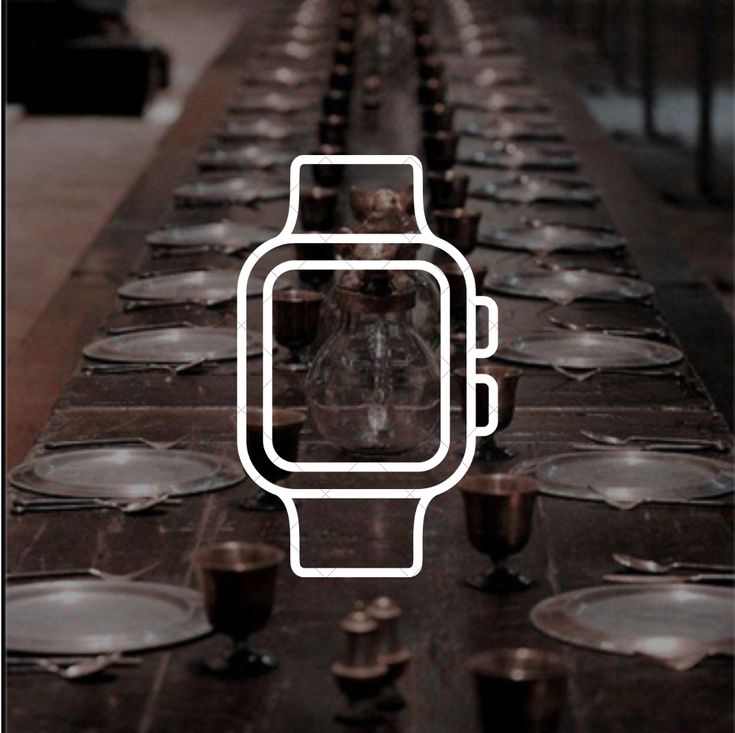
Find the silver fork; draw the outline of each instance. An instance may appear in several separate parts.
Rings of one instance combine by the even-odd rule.
[[[80,658],[70,664],[66,665],[50,658],[36,658],[34,665],[36,669],[50,673],[69,681],[74,681],[84,679],[100,673],[112,666],[119,664],[122,659],[121,652],[114,652],[109,654],[104,654],[88,658]]]
[[[224,298],[208,298],[198,299],[194,298],[174,300],[138,300],[127,302],[123,307],[124,312],[131,312],[135,311],[166,307],[191,305],[212,308],[218,307],[235,301],[235,295]]]
[[[15,502],[10,511],[15,515],[61,511],[76,511],[94,509],[113,509],[126,514],[135,514],[144,512],[169,501],[169,494],[163,494],[158,496],[142,498],[123,503],[110,500],[96,499],[74,502],[59,501],[55,502],[46,502],[30,506],[29,503]]]
[[[111,573],[94,567],[51,570],[25,571],[10,573],[5,576],[6,581],[32,580],[35,579],[71,577],[88,575],[104,581],[113,582],[127,582],[142,577],[161,564],[159,560],[153,563],[133,572],[122,574]]]
[[[655,327],[633,328],[618,327],[606,328],[597,328],[591,325],[583,325],[566,322],[561,320],[555,316],[550,314],[547,317],[548,322],[561,329],[577,332],[595,332],[608,335],[638,337],[648,337],[665,338],[667,334],[664,329],[654,328]]]
[[[221,254],[227,256],[236,256],[249,251],[253,248],[251,244],[246,245],[218,246],[211,245],[195,246],[167,247],[153,247],[152,258],[157,259],[190,256],[206,254]]]
[[[216,364],[206,358],[202,358],[194,361],[182,364],[148,363],[122,363],[92,364],[83,366],[83,371],[87,374],[117,374],[136,373],[150,371],[164,371],[175,376],[192,372],[196,370],[214,366]]]
[[[644,370],[617,368],[597,368],[576,370],[563,367],[557,364],[549,365],[557,372],[568,378],[579,382],[583,382],[601,373],[618,375],[644,377],[646,376],[661,377],[667,377],[675,379],[680,379],[685,376],[680,372],[671,372],[659,370]]]
[[[641,436],[635,435],[622,438],[607,434],[598,433],[587,430],[580,430],[581,434],[593,442],[603,445],[624,447],[633,444],[646,443],[669,444],[673,446],[684,445],[696,445],[706,449],[722,452],[727,452],[730,448],[724,441],[720,440],[693,438],[683,438],[659,436]]]
[[[188,321],[174,321],[170,322],[143,324],[115,327],[110,327],[106,329],[107,335],[124,335],[122,334],[173,328],[189,328],[194,327],[194,324]]]

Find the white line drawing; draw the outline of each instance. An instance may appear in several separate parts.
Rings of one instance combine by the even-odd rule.
[[[474,277],[466,259],[452,244],[439,238],[429,228],[423,206],[423,173],[420,161],[414,156],[378,155],[301,155],[291,163],[289,211],[283,230],[275,237],[256,248],[243,265],[238,282],[237,315],[237,442],[240,459],[247,474],[259,487],[279,497],[284,502],[289,518],[292,571],[300,577],[412,577],[420,572],[423,562],[423,527],[425,512],[432,498],[452,488],[467,472],[474,456],[476,438],[493,433],[497,426],[497,384],[490,376],[475,373],[476,360],[490,357],[496,351],[498,315],[494,299],[476,294]],[[464,273],[468,313],[487,310],[489,343],[481,348],[476,345],[476,318],[467,318],[465,356],[467,379],[466,437],[464,454],[454,472],[440,483],[420,489],[331,489],[327,488],[293,489],[273,483],[258,473],[249,456],[247,446],[247,284],[254,267],[265,254],[285,244],[324,242],[338,243],[395,243],[398,237],[404,237],[407,241],[431,245],[443,251],[458,263]],[[439,268],[425,261],[351,260],[290,260],[275,267],[266,277],[263,295],[263,446],[274,464],[291,472],[348,473],[394,473],[425,472],[439,465],[447,455],[449,438],[450,325],[448,311],[448,282]],[[276,454],[272,440],[272,289],[278,276],[291,269],[389,269],[422,270],[437,278],[441,293],[440,330],[440,448],[432,458],[420,463],[392,461],[289,462]],[[415,218],[419,233],[395,234],[340,234],[294,233],[298,214],[300,173],[303,166],[316,164],[361,165],[399,165],[412,167]],[[419,499],[413,526],[413,560],[409,567],[347,567],[327,568],[305,567],[301,564],[299,521],[295,500],[318,500],[325,499]],[[485,384],[489,393],[489,425],[475,427],[475,391],[478,384]]]

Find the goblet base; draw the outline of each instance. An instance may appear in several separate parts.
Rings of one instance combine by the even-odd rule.
[[[381,692],[376,702],[376,707],[379,711],[390,712],[396,712],[401,710],[406,707],[406,700],[396,686],[390,685]]]
[[[504,567],[498,567],[465,578],[465,582],[468,586],[480,591],[487,593],[517,592],[525,590],[533,584],[533,580],[526,576]]]
[[[281,500],[276,496],[259,488],[255,494],[241,502],[240,506],[244,511],[261,512],[265,512],[269,513],[276,512],[285,511],[285,506]]]
[[[266,652],[260,652],[247,648],[239,648],[229,653],[220,655],[201,661],[201,668],[207,674],[215,676],[231,678],[245,678],[263,675],[272,671],[278,667],[278,660],[273,654]]]
[[[479,439],[474,457],[484,461],[494,461],[507,460],[514,457],[515,453],[509,448],[497,444],[492,436],[489,436],[491,440]]]

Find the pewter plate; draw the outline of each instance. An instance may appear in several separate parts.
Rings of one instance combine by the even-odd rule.
[[[499,116],[494,116],[481,123],[472,121],[467,123],[458,130],[461,136],[491,140],[537,141],[558,141],[564,138],[563,132],[553,120],[536,121],[526,120],[521,121]]]
[[[525,93],[515,90],[511,92],[492,92],[484,96],[479,96],[475,90],[472,94],[460,95],[450,99],[450,104],[459,109],[466,109],[490,112],[547,112],[550,108],[549,102],[534,91]]]
[[[242,113],[247,113],[269,112],[281,114],[290,114],[304,111],[314,106],[314,101],[303,98],[294,99],[292,94],[287,94],[273,91],[262,95],[244,95],[235,100],[229,107],[229,111],[237,114]]]
[[[480,234],[479,242],[504,249],[528,251],[534,253],[544,254],[556,251],[587,252],[607,251],[623,247],[627,244],[624,238],[606,231],[568,225],[547,224],[545,225],[521,228],[494,229]]]
[[[147,240],[148,244],[157,247],[237,247],[256,246],[276,236],[278,232],[246,224],[241,224],[227,220],[205,224],[176,227],[159,230],[148,235]]]
[[[636,300],[648,297],[653,294],[653,287],[640,280],[611,274],[579,269],[569,270],[552,270],[541,268],[530,268],[522,271],[491,275],[485,281],[486,288],[499,293],[529,298],[548,300],[561,305],[567,305],[579,299],[613,301]]]
[[[6,591],[5,619],[7,648],[16,652],[40,654],[97,654],[152,649],[192,640],[212,632],[204,611],[202,594],[188,588],[147,582],[113,582],[93,580],[63,580],[9,585]]]
[[[518,337],[507,343],[502,344],[496,353],[496,358],[516,363],[539,366],[555,366],[571,369],[643,369],[674,364],[683,359],[683,354],[672,346],[647,340],[598,333],[578,332],[553,331],[539,331]]]
[[[236,332],[234,328],[185,327],[183,328],[166,328],[122,334],[101,339],[86,346],[82,351],[87,358],[111,362],[140,363],[190,364],[195,361],[204,360],[214,361],[236,359],[237,353]],[[254,356],[261,353],[261,344],[253,342],[252,349],[248,348],[248,354]]]
[[[219,148],[207,151],[198,156],[197,162],[201,169],[232,170],[246,169],[265,170],[280,166],[289,166],[295,155],[290,153],[278,152],[262,148],[256,145],[245,145],[247,146],[228,149]]]
[[[259,202],[289,198],[289,187],[284,184],[258,182],[247,178],[237,177],[224,180],[212,181],[208,180],[194,181],[181,185],[174,191],[176,198],[182,201],[192,203],[231,204],[249,205]]]
[[[243,83],[247,85],[258,85],[256,86],[269,85],[280,86],[288,88],[295,88],[315,83],[321,80],[322,75],[315,72],[305,72],[290,66],[282,66],[278,68],[264,71],[260,71],[255,75],[244,78]]]
[[[521,176],[516,179],[495,182],[489,181],[471,190],[469,195],[474,198],[484,199],[501,203],[528,204],[557,204],[590,206],[595,204],[599,199],[599,195],[592,185],[579,181]]]
[[[532,623],[542,632],[558,640],[584,647],[623,655],[643,654],[655,657],[681,669],[693,666],[680,656],[691,655],[693,664],[710,654],[733,654],[733,612],[735,593],[732,589],[684,584],[664,584],[653,586],[623,585],[593,587],[566,593],[546,599],[535,606],[530,615]]]
[[[305,136],[304,130],[290,123],[284,123],[264,117],[260,117],[253,121],[227,120],[217,129],[216,133],[221,139],[244,140],[282,140],[295,137],[301,137]]]
[[[489,169],[514,170],[563,171],[569,171],[578,169],[578,163],[574,155],[570,150],[516,145],[506,145],[504,150],[476,150],[470,153],[458,156],[458,164]]]
[[[44,454],[14,468],[8,475],[13,486],[31,492],[55,496],[131,500],[168,493],[178,496],[202,493],[229,487],[245,477],[239,464],[225,457],[188,450],[158,450],[134,448],[119,448],[85,449]]]
[[[695,455],[621,449],[566,453],[523,462],[511,468],[511,473],[532,475],[540,482],[542,493],[558,497],[605,502],[624,508],[630,508],[644,502],[680,503],[719,496],[734,491],[732,466],[726,462]]]

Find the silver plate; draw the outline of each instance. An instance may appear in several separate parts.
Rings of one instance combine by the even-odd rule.
[[[522,297],[544,299],[562,305],[566,305],[580,299],[614,301],[642,299],[651,296],[654,291],[652,286],[640,280],[616,275],[579,269],[569,270],[551,270],[543,268],[530,268],[516,272],[500,273],[489,276],[485,281],[485,287],[496,292]]]
[[[127,281],[117,291],[121,297],[131,299],[160,300],[223,300],[236,297],[239,272],[234,270],[195,270],[187,272],[181,272]],[[250,282],[248,282],[248,295],[262,294],[262,281],[253,281],[254,292],[250,294]]]
[[[291,153],[268,150],[256,145],[245,145],[247,146],[225,149],[219,148],[206,151],[198,156],[197,163],[202,168],[207,168],[225,170],[231,169],[235,170],[246,169],[266,170],[274,167],[290,165],[295,155]]]
[[[594,587],[570,592],[549,598],[536,605],[530,615],[532,623],[542,632],[561,641],[606,652],[629,655],[640,654],[656,658],[678,669],[688,669],[706,656],[718,654],[733,655],[733,611],[735,593],[732,589],[680,584],[664,584],[655,586],[622,585]]]
[[[540,482],[542,493],[558,497],[605,502],[621,508],[630,508],[644,502],[679,503],[719,496],[733,490],[733,474],[731,464],[705,457],[682,454],[622,449],[613,451],[603,450],[560,454],[526,461],[512,467],[511,473],[532,475]]]
[[[511,92],[493,92],[483,95],[478,95],[477,91],[473,89],[472,93],[461,94],[450,99],[450,104],[459,109],[467,109],[491,112],[545,112],[549,110],[550,106],[547,100],[542,97],[535,91],[520,92],[515,90]]]
[[[558,147],[545,147],[511,144],[504,144],[498,149],[476,150],[466,154],[459,154],[458,163],[462,165],[491,169],[514,170],[532,170],[563,171],[574,170],[578,167],[578,163],[572,151],[566,148]]]
[[[534,227],[499,229],[491,230],[480,234],[480,242],[511,250],[528,251],[534,253],[547,253],[557,251],[588,252],[605,251],[619,248],[625,246],[627,240],[615,234],[583,227],[550,224]]]
[[[148,244],[158,247],[235,247],[256,246],[276,236],[279,232],[245,224],[241,224],[227,220],[217,222],[187,226],[173,227],[152,232],[146,239]]]
[[[88,358],[104,361],[128,363],[147,363],[186,364],[201,360],[233,360],[237,355],[236,332],[234,328],[190,327],[192,328],[166,328],[122,334],[101,339],[86,346],[82,352]],[[260,344],[254,343],[252,357],[261,352]]]
[[[253,121],[227,120],[216,131],[217,136],[222,139],[241,140],[280,140],[304,136],[304,130],[293,125],[281,122],[264,117],[260,117]]]
[[[242,96],[229,105],[229,111],[237,113],[247,113],[270,112],[281,114],[290,114],[304,111],[314,106],[314,101],[307,99],[294,99],[293,93],[285,94],[280,92],[272,91],[262,95],[255,95],[247,94]]]
[[[563,139],[563,132],[553,120],[539,121],[524,120],[522,121],[495,115],[486,120],[479,122],[471,121],[459,126],[459,134],[466,137],[490,140],[535,141],[557,141]]]
[[[570,369],[642,369],[673,364],[681,360],[684,356],[679,350],[671,346],[642,339],[583,332],[558,331],[540,331],[522,336],[501,345],[496,354],[497,358],[516,363],[541,366],[557,366]]]
[[[259,182],[248,178],[236,177],[223,180],[208,180],[194,181],[179,186],[174,193],[179,200],[194,203],[229,204],[249,205],[259,202],[289,198],[289,189],[287,185],[283,184]]]
[[[6,590],[5,602],[6,644],[8,649],[17,652],[39,654],[98,654],[151,649],[191,640],[209,633],[211,628],[205,616],[201,594],[188,588],[145,582],[112,582],[93,580],[64,580],[10,585]]]
[[[487,182],[469,191],[471,197],[504,203],[529,204],[537,204],[541,203],[579,205],[591,206],[599,200],[599,193],[589,184],[578,181],[521,176],[517,179],[497,182]]]
[[[130,500],[168,493],[175,495],[187,495],[207,492],[228,487],[242,480],[245,476],[239,464],[226,457],[187,450],[154,450],[147,448],[106,448],[102,449],[86,449],[44,454],[14,468],[9,474],[10,483],[15,487],[36,493],[55,496]]]
[[[213,301],[232,299],[236,297],[239,271],[227,270],[193,270],[193,271],[165,274],[129,281],[119,288],[118,293],[122,298],[138,300],[170,300]],[[249,276],[247,284],[247,298],[262,296],[264,281],[256,276]],[[281,290],[290,286],[283,280],[279,279],[274,286],[273,290]]]

